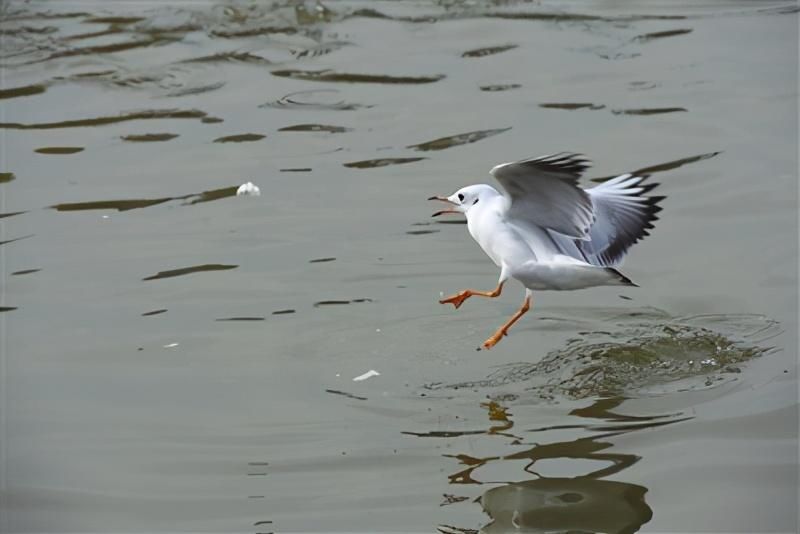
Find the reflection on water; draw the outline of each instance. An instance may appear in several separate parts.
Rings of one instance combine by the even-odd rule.
[[[18,211],[16,212],[0,213],[0,219],[8,217],[10,217],[26,213],[26,211]]]
[[[169,109],[165,110],[153,110],[124,113],[114,116],[109,116],[86,119],[71,120],[54,122],[25,124],[23,123],[12,123],[0,122],[0,128],[24,130],[53,129],[100,126],[110,124],[129,121],[163,119],[200,119],[206,116],[206,113],[198,110],[180,110]]]
[[[30,96],[46,92],[46,86],[39,84],[37,85],[31,85],[5,89],[0,89],[0,99],[15,98],[25,96]]]
[[[690,28],[684,28],[682,29],[678,29],[661,31],[648,33],[637,36],[634,39],[642,42],[646,42],[658,39],[686,34],[691,33],[693,30]]]
[[[144,281],[156,280],[166,278],[181,276],[198,272],[228,270],[237,268],[237,265],[211,264],[205,264],[194,266],[164,271],[159,272],[153,275],[143,278]]]
[[[679,112],[687,112],[687,109],[680,107],[664,107],[662,108],[649,108],[627,109],[618,109],[612,110],[612,113],[616,115],[639,115],[643,116],[652,115],[656,115]]]
[[[531,443],[524,437],[508,432],[514,427],[513,414],[502,404],[493,401],[480,405],[486,409],[490,424],[486,429],[455,432],[405,432],[418,437],[450,438],[468,435],[494,436],[506,441],[508,446],[518,450],[509,454],[479,457],[464,453],[443,455],[458,461],[465,468],[447,476],[450,484],[469,485],[502,484],[485,491],[477,500],[492,520],[479,531],[487,534],[512,531],[539,532],[570,531],[616,533],[633,533],[652,518],[652,511],[645,500],[646,488],[625,482],[602,480],[608,476],[617,475],[640,460],[640,455],[611,452],[614,437],[650,428],[679,423],[692,419],[680,413],[640,416],[621,415],[614,412],[626,399],[622,397],[597,399],[589,406],[571,411],[569,415],[602,421],[598,423],[582,423],[565,426],[536,428],[524,431],[524,435],[535,433],[537,442]],[[546,460],[558,460],[562,470],[574,471],[585,465],[606,464],[573,477],[540,475],[536,465]],[[520,467],[519,475],[527,479],[505,481],[488,479],[480,475],[482,471],[492,472],[492,467],[504,462],[516,462]],[[547,433],[568,430],[588,430],[597,434],[572,440],[545,442]],[[439,532],[456,533],[476,532],[472,529],[440,524]],[[465,501],[469,498],[452,496],[444,505]]]
[[[82,147],[42,147],[34,150],[34,152],[41,154],[52,155],[66,155],[78,153],[83,151],[85,149]]]
[[[351,130],[352,129],[339,126],[316,124],[299,124],[297,125],[289,126],[281,128],[277,131],[319,132],[336,133],[343,133]]]
[[[41,271],[41,269],[25,269],[23,270],[15,271],[10,274],[12,275],[21,275],[32,274]]]
[[[462,55],[462,57],[469,58],[474,58],[497,54],[500,53],[517,48],[518,48],[518,45],[512,44],[499,46],[487,47],[469,50],[470,51],[465,51]]]
[[[258,141],[263,139],[267,136],[260,134],[246,133],[248,134],[240,134],[221,137],[214,140],[215,143],[228,143],[249,142]]]
[[[547,109],[577,110],[584,109],[597,110],[604,109],[605,105],[600,104],[584,103],[542,103],[538,106]]]
[[[328,70],[314,71],[308,71],[292,69],[271,71],[271,74],[275,76],[311,81],[330,82],[357,83],[390,84],[424,84],[436,82],[444,78],[444,75],[426,76],[397,76],[370,74],[350,73],[342,73]]]
[[[34,235],[32,234],[0,241],[0,245],[4,245],[16,242],[33,237]],[[7,216],[10,215],[15,215],[18,213],[14,213],[10,214],[6,214]]]
[[[492,84],[490,85],[484,85],[480,86],[480,90],[486,92],[499,92],[522,88],[522,84]]]
[[[652,165],[632,171],[632,174],[643,176],[671,170],[679,168],[683,166],[709,159],[721,154],[721,152],[712,152],[683,158],[659,164]],[[607,177],[593,178],[592,181],[597,182],[602,182],[614,177],[615,176],[605,176]]]
[[[598,480],[586,477],[541,479],[509,484],[486,492],[481,498],[484,510],[493,520],[480,531],[487,534],[515,531],[547,533],[557,531],[597,532],[620,534],[637,532],[640,527],[651,519],[653,513],[644,500],[646,488],[636,485],[613,481]]]
[[[318,111],[331,110],[350,111],[373,107],[368,105],[347,102],[343,100],[338,100],[332,99],[339,92],[333,89],[323,89],[321,90],[309,90],[297,91],[287,94],[276,101],[264,103],[259,107],[266,107],[290,110],[301,110]]]
[[[56,204],[50,207],[58,211],[110,210],[125,211],[149,207],[175,200],[185,200],[184,205],[192,205],[235,196],[238,186],[232,186],[223,188],[211,190],[179,196],[148,199],[139,199],[107,200]]]
[[[440,138],[430,141],[406,147],[421,151],[435,151],[476,142],[489,137],[503,133],[511,129],[510,126],[506,128],[494,129],[475,131]]]
[[[346,167],[361,169],[382,167],[391,165],[395,165],[411,163],[421,161],[427,158],[422,157],[403,157],[401,158],[383,158],[350,162],[342,164]]]
[[[175,138],[179,136],[178,134],[164,133],[149,133],[145,134],[133,134],[121,137],[121,139],[125,141],[138,142],[161,142],[170,140]]]
[[[450,389],[484,391],[523,382],[533,398],[495,389],[494,400],[480,405],[487,411],[489,426],[483,428],[404,433],[415,437],[446,439],[487,436],[503,439],[512,451],[479,456],[469,451],[442,455],[457,461],[460,468],[447,476],[450,484],[462,486],[502,484],[484,492],[479,499],[490,520],[479,532],[547,532],[564,531],[618,533],[635,533],[652,518],[652,511],[645,499],[647,488],[617,480],[611,482],[602,478],[619,474],[642,459],[638,454],[613,452],[614,438],[624,434],[681,423],[693,418],[680,412],[654,415],[627,415],[614,412],[625,400],[624,392],[636,393],[655,384],[667,392],[692,387],[710,387],[724,380],[734,380],[740,369],[735,366],[772,350],[766,343],[782,331],[776,321],[761,315],[735,314],[711,314],[673,318],[659,309],[608,310],[592,315],[602,317],[597,329],[582,331],[563,348],[551,352],[539,361],[502,366],[482,381],[427,385],[428,390]],[[589,406],[572,410],[569,415],[593,421],[534,428],[522,431],[516,428],[508,402],[559,398],[564,395],[577,398],[596,397]],[[499,465],[514,462],[519,466],[519,475],[503,481],[492,475]],[[571,440],[555,439],[548,441],[548,436],[581,431],[591,433]],[[440,532],[451,534],[475,532],[468,528],[440,525]],[[563,321],[557,317],[542,317],[557,324]],[[694,377],[700,382],[685,382]]]

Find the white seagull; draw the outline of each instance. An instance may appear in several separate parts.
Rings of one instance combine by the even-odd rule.
[[[531,308],[532,290],[572,290],[605,285],[637,286],[616,269],[632,245],[647,235],[657,217],[663,196],[646,196],[658,183],[642,184],[646,177],[628,173],[615,177],[589,189],[578,187],[578,180],[591,163],[580,154],[560,153],[496,165],[490,172],[503,187],[503,194],[487,184],[466,186],[448,197],[435,196],[428,199],[448,202],[451,206],[433,216],[449,213],[466,215],[469,233],[501,271],[497,287],[491,291],[465,290],[441,300],[441,304],[452,303],[457,309],[470,296],[498,297],[509,277],[520,281],[526,288],[525,299],[520,309],[482,345],[488,349],[497,344],[516,321]]]

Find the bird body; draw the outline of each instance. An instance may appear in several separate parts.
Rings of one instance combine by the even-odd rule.
[[[512,277],[529,289],[544,290],[573,290],[602,285],[628,285],[616,270],[593,265],[563,253],[547,229],[521,220],[507,219],[508,201],[504,196],[486,184],[493,194],[487,191],[467,214],[467,225],[470,234],[483,250],[501,270],[500,283]]]
[[[526,287],[526,298],[520,311],[483,344],[487,349],[498,342],[516,320],[529,309],[533,290],[573,290],[606,285],[636,285],[616,269],[631,246],[646,235],[661,208],[657,205],[665,197],[645,195],[659,184],[642,184],[646,177],[625,173],[586,190],[576,184],[589,162],[580,155],[563,153],[498,165],[490,171],[503,187],[505,194],[484,183],[465,187],[448,197],[430,197],[450,203],[453,207],[433,214],[464,213],[470,235],[501,270],[497,288],[492,292],[465,290],[440,302],[453,304],[457,309],[470,295],[497,297],[508,278],[514,278]]]

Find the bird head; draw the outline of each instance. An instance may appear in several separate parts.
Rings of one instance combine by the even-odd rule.
[[[470,211],[477,206],[482,199],[485,199],[492,194],[497,195],[497,191],[490,186],[482,184],[478,184],[465,187],[460,189],[448,197],[438,196],[432,196],[427,200],[437,200],[445,202],[449,204],[448,208],[437,212],[432,215],[434,217],[448,213],[468,215]]]

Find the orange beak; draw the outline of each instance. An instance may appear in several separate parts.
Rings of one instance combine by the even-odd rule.
[[[456,210],[450,209],[445,209],[432,214],[432,217],[436,217],[443,214],[461,214],[461,212]],[[433,196],[428,198],[428,200],[436,200],[446,202],[450,204],[453,204],[448,198],[439,196]]]

